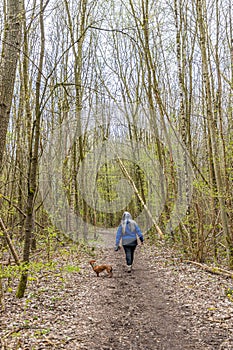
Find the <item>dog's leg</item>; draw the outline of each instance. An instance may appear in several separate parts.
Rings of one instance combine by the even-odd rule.
[[[110,278],[111,278],[113,274],[112,271],[112,267],[108,267],[110,268],[107,270],[109,277]]]

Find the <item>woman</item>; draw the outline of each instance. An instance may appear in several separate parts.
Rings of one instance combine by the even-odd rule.
[[[121,238],[122,240],[122,244],[125,252],[126,260],[128,271],[130,273],[132,269],[132,267],[134,256],[134,252],[137,245],[137,236],[138,236],[142,244],[144,240],[143,235],[139,227],[136,222],[132,219],[131,214],[128,212],[124,212],[123,216],[122,217],[121,223],[118,228],[116,236],[116,242],[115,251],[118,251]]]

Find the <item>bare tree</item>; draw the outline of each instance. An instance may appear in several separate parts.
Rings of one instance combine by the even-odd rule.
[[[40,100],[41,96],[41,83],[43,67],[45,47],[44,15],[44,11],[49,1],[49,0],[44,4],[44,0],[40,0],[40,15],[39,13],[40,24],[41,43],[37,78],[36,82],[36,86],[35,113],[35,120],[33,126],[31,141],[30,156],[29,162],[28,181],[27,206],[25,229],[25,234],[23,255],[23,259],[24,267],[18,287],[17,293],[17,297],[19,298],[23,297],[26,289],[27,284],[28,276],[27,264],[29,263],[31,246],[32,244],[32,238],[34,227],[35,218],[34,215],[35,201],[37,193],[37,177],[39,158],[40,141],[41,129],[41,115],[42,117]]]

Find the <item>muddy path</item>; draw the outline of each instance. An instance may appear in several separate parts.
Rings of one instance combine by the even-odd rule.
[[[59,269],[51,274],[42,274],[40,278],[30,284],[27,296],[23,299],[19,300],[14,297],[13,293],[6,293],[5,311],[1,313],[0,335],[1,339],[1,349],[28,350],[63,349],[80,350],[188,350],[233,349],[233,304],[226,296],[224,291],[231,285],[231,281],[220,276],[210,275],[194,266],[188,265],[180,262],[176,255],[165,247],[153,248],[146,244],[136,249],[134,266],[131,275],[126,270],[123,249],[117,252],[113,251],[114,241],[114,233],[102,232],[95,251],[97,261],[101,263],[110,263],[113,267],[113,278],[108,278],[103,272],[98,279],[89,265],[89,257],[85,256],[79,263],[81,270],[77,272]],[[78,258],[74,254],[64,263],[76,264]],[[64,254],[58,258],[58,263],[64,262]]]

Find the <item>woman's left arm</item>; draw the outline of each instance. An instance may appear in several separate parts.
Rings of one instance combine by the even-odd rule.
[[[122,225],[119,225],[116,236],[116,246],[118,249],[119,246],[122,234]]]
[[[143,235],[138,225],[136,225],[135,229],[136,227],[136,232],[141,242],[143,243],[144,239]]]

